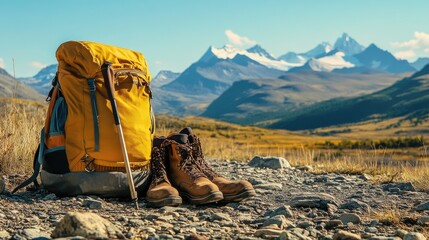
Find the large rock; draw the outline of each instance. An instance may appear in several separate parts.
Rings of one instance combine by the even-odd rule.
[[[284,158],[280,157],[265,157],[255,156],[249,163],[248,165],[252,167],[265,168],[276,169],[291,168],[291,166],[289,162]]]
[[[338,205],[337,200],[332,196],[328,194],[324,193],[301,193],[293,198],[290,202],[290,206],[297,208],[301,207],[308,208],[316,208],[321,209],[327,211],[335,211],[335,209]]]
[[[93,213],[68,212],[56,227],[52,233],[52,237],[55,238],[76,236],[80,236],[93,239],[105,239],[120,238],[124,238],[121,231],[114,225],[109,221],[103,218],[98,215]]]

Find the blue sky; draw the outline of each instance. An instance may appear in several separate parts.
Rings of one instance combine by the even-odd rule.
[[[132,49],[142,52],[148,60],[151,72],[155,74],[160,70],[166,69],[180,72],[197,60],[211,46],[220,47],[229,42],[243,48],[257,42],[276,57],[290,51],[305,52],[324,40],[332,43],[345,31],[359,42],[366,46],[373,42],[399,56],[413,60],[419,56],[429,56],[429,1],[370,0],[354,1],[334,0],[328,1],[312,0],[289,1],[283,0],[233,0],[199,1],[159,0],[155,1],[109,0],[100,1],[96,0],[42,0],[38,1],[24,0],[2,0],[0,4],[0,66],[12,74],[12,58],[15,59],[16,77],[34,76],[42,67],[56,62],[55,55],[56,48],[63,42],[70,40],[83,40],[100,42]]]

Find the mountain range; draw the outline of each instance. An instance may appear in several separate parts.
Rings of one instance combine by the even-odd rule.
[[[372,120],[382,120],[399,117],[402,117],[407,120],[412,120],[417,124],[425,120],[429,117],[429,80],[429,64],[422,69],[411,76],[405,78],[382,90],[366,95],[355,97],[333,99],[314,104],[310,106],[296,110],[283,115],[281,120],[274,123],[269,127],[294,130],[311,129],[339,125],[357,123]]]
[[[179,116],[202,114],[206,116],[244,124],[257,124],[268,126],[282,120],[286,113],[304,108],[312,104],[334,98],[356,96],[378,91],[409,75],[429,62],[429,58],[423,58],[411,63],[396,58],[389,52],[381,49],[373,43],[366,47],[344,32],[333,45],[327,42],[322,42],[306,52],[288,52],[277,58],[271,54],[260,45],[256,45],[246,50],[227,45],[221,48],[209,47],[204,54],[181,73],[175,73],[167,70],[161,71],[153,78],[152,87],[154,97],[153,102],[155,112]],[[43,69],[33,77],[18,79],[44,94],[49,91],[51,80],[55,74],[58,65],[54,64]]]

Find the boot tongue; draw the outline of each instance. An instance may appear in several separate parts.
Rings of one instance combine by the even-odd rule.
[[[184,134],[182,134],[178,133],[180,134],[175,134],[168,137],[168,139],[173,140],[180,144],[187,144],[188,142],[188,135]]]
[[[167,137],[155,137],[153,141],[153,147],[158,147],[159,149],[162,143],[166,138]]]
[[[187,127],[183,129],[179,132],[182,134],[184,134],[188,135],[188,136],[189,141],[191,144],[194,143],[193,132],[191,128],[189,127]]]
[[[190,135],[193,134],[192,129],[189,127],[187,127],[183,129],[179,132],[182,134]]]

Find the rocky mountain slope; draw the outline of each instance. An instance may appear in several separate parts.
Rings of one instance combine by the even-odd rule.
[[[313,103],[342,96],[354,96],[371,93],[389,86],[401,78],[401,76],[383,73],[377,73],[367,74],[306,71],[301,71],[297,72],[289,72],[277,79],[255,79],[238,81],[231,87],[209,105],[203,115],[209,117],[231,122],[243,124],[256,124],[265,125],[276,120],[291,111]]]
[[[358,97],[342,99],[335,99],[315,104],[288,114],[280,121],[271,126],[275,128],[281,128],[293,130],[308,129],[351,123],[361,122],[372,119],[385,119],[403,116],[407,116],[410,118],[424,119],[428,118],[429,111],[427,107],[429,104],[429,64],[420,71],[409,77],[404,79],[380,91],[371,94]]]
[[[0,68],[0,97],[12,98],[12,97],[28,99],[36,100],[40,101],[44,99],[42,95],[38,93],[32,88],[31,87],[16,80],[8,73],[4,70],[5,69]]]
[[[115,238],[170,239],[345,239],[353,240],[364,239],[414,239],[423,240],[428,236],[429,216],[429,193],[416,190],[411,183],[374,184],[368,175],[322,174],[318,175],[307,172],[310,168],[306,166],[291,168],[287,161],[281,158],[264,158],[256,157],[249,164],[229,161],[211,161],[214,168],[226,177],[236,179],[246,179],[253,183],[258,195],[238,203],[214,204],[203,206],[195,206],[185,203],[179,207],[149,208],[143,198],[139,201],[140,209],[136,210],[130,201],[115,199],[103,199],[93,196],[84,196],[61,198],[40,190],[33,192],[21,192],[14,195],[4,192],[0,196],[0,239],[45,239],[76,236],[72,239],[94,238],[101,239]],[[9,176],[7,180],[7,190],[20,179],[15,176]]]

